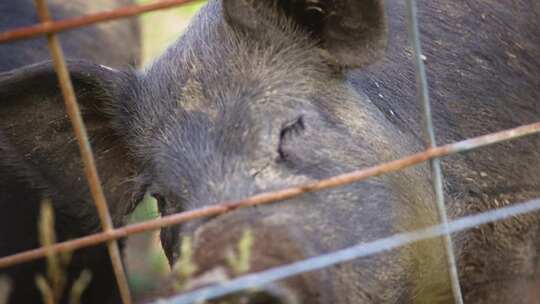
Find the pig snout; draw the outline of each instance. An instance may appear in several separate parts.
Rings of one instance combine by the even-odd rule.
[[[214,219],[204,224],[195,231],[192,244],[193,248],[193,262],[198,269],[190,281],[195,282],[207,274],[219,269],[226,275],[215,276],[215,282],[202,280],[202,285],[209,285],[223,280],[261,271],[304,259],[309,256],[305,245],[301,243],[301,233],[291,225],[280,225],[276,223],[276,214],[268,215],[260,214],[259,210],[241,210]],[[319,280],[320,274],[307,273],[289,279],[228,295],[210,303],[233,303],[260,304],[281,303],[285,304],[308,303],[322,303],[319,299],[320,284]],[[194,283],[189,289],[197,288]]]
[[[248,290],[236,293],[213,300],[209,303],[217,303],[252,304],[299,304],[296,293],[288,288],[276,285],[269,285],[252,290]]]

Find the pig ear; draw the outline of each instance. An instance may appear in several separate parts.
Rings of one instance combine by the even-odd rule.
[[[49,61],[43,62],[19,68],[11,71],[0,73],[0,94],[3,98],[3,103],[7,102],[6,98],[25,97],[30,95],[51,96],[56,96],[61,93],[59,88],[58,79],[53,64]],[[101,101],[111,97],[120,92],[120,86],[128,73],[108,67],[81,60],[70,60],[67,62],[69,72],[75,89],[77,94],[81,95],[86,94],[85,97],[92,97],[97,101]]]
[[[273,8],[277,7],[279,13],[287,16],[319,42],[320,48],[326,52],[334,63],[343,67],[359,67],[373,62],[382,56],[387,42],[387,32],[385,16],[383,5],[383,0],[223,0],[223,5],[225,16],[229,23],[236,24],[252,30],[262,30],[266,14],[271,13]]]
[[[0,74],[0,130],[4,138],[3,146],[16,155],[27,169],[21,178],[33,184],[39,179],[41,197],[52,199],[54,206],[69,218],[78,219],[82,218],[89,219],[88,225],[96,224],[97,220],[91,201],[76,141],[65,108],[54,69],[50,62],[44,62]],[[122,197],[130,185],[126,181],[132,170],[126,147],[120,137],[112,130],[113,118],[110,109],[112,103],[126,97],[126,87],[135,75],[130,72],[125,72],[82,61],[69,61],[68,66],[99,171],[109,202],[123,202],[122,205],[111,205],[111,212],[119,218],[129,209],[128,204],[134,198]],[[0,145],[0,152],[7,149]],[[79,202],[88,202],[82,207]],[[16,172],[20,166],[15,166]]]

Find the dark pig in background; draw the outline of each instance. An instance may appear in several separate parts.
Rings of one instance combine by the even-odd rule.
[[[439,145],[540,121],[540,1],[419,1],[419,20],[421,29],[423,52],[429,80],[435,131]],[[465,303],[540,303],[538,253],[539,255],[538,214],[534,213],[483,226],[454,236],[458,268]],[[445,179],[446,205],[451,217],[473,214],[540,197],[540,178],[537,173],[540,168],[540,136],[534,136],[506,142],[464,154],[445,158],[442,162]],[[405,2],[394,1],[386,3],[390,31],[389,47],[383,61],[349,76],[351,84],[368,95],[371,101],[394,127],[395,132],[404,132],[420,138],[422,121],[414,81],[414,68],[411,62],[412,50],[407,41]],[[431,276],[423,275],[425,291],[429,291]]]
[[[42,200],[47,198],[52,201],[56,219],[56,234],[59,241],[82,236],[99,230],[99,221],[88,190],[71,124],[66,116],[62,99],[58,92],[56,76],[48,63],[46,69],[22,67],[51,59],[45,37],[0,44],[0,87],[0,240],[0,257],[39,247],[37,223]],[[105,71],[139,64],[141,60],[141,41],[138,21],[134,19],[92,26],[59,34],[66,58],[91,60],[96,63],[96,71]],[[68,273],[68,281],[63,301],[67,301],[72,282],[79,276],[82,269],[87,268],[92,272],[93,279],[84,295],[84,303],[97,303],[118,302],[119,298],[106,247],[98,246],[74,254]],[[39,261],[0,270],[0,275],[8,277],[12,283],[8,303],[39,303],[42,298],[36,287],[35,278],[37,274],[45,272],[45,262]],[[122,166],[121,152],[111,146],[117,139],[102,130],[104,121],[96,118],[94,104],[82,109],[92,135],[90,136],[99,165],[106,159],[117,159],[117,166]],[[29,0],[3,0],[0,4],[0,32],[39,23],[34,2]],[[48,4],[54,19],[63,19],[133,4],[130,0],[102,1],[68,1],[50,0]],[[78,82],[86,71],[78,71],[72,74],[78,91],[93,92],[95,83]],[[15,79],[30,70],[36,72],[37,78],[21,87]],[[113,167],[101,172],[106,183],[110,182],[111,171],[120,170]],[[115,180],[115,190],[122,186]]]
[[[62,46],[67,58],[76,58],[89,60],[99,64],[117,68],[124,67],[128,64],[135,66],[141,63],[141,52],[139,23],[134,19],[104,23],[65,32],[60,34]],[[33,38],[14,42],[3,43],[0,49],[0,71],[5,71],[38,62],[51,59],[45,38]],[[134,4],[132,0],[113,0],[81,1],[49,0],[47,2],[53,19],[57,20],[81,16],[85,14],[95,13]],[[26,26],[34,25],[39,22],[34,2],[29,0],[3,0],[0,4],[0,11],[2,18],[0,25],[0,31],[7,31]]]
[[[130,193],[151,192],[158,200],[161,214],[170,214],[323,178],[391,160],[423,149],[423,143],[411,48],[407,42],[406,11],[402,2],[362,1],[273,1],[213,0],[199,13],[184,36],[143,72],[105,70],[86,62],[71,62],[79,89],[95,120],[106,126],[91,132],[105,131],[119,138],[115,149],[130,151],[122,169],[112,173],[111,181],[129,178],[136,183]],[[431,1],[418,1],[437,137],[442,144],[539,120],[539,5],[534,1]],[[343,187],[305,195],[281,203],[233,211],[227,214],[161,230],[162,243],[171,263],[178,261],[182,236],[193,236],[193,282],[213,270],[224,269],[229,278],[238,274],[226,252],[236,246],[247,230],[254,237],[246,272],[253,272],[401,232],[437,223],[429,169],[424,165]],[[259,293],[246,293],[228,301],[236,303],[449,303],[453,302],[442,242],[434,238],[401,249],[285,280],[263,288]],[[453,236],[461,284],[466,303],[536,303],[538,235],[537,214],[529,214]],[[539,196],[539,137],[535,136],[444,159],[446,204],[451,217],[471,214]],[[28,97],[23,89],[42,76],[47,64],[25,68],[0,81],[13,84],[2,95]],[[102,160],[106,171],[119,166],[112,158]],[[113,181],[105,186],[120,197]],[[390,46],[381,62],[387,39]],[[94,91],[83,90],[89,83]]]

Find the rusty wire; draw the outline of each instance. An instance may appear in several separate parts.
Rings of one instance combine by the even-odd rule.
[[[75,94],[72,82],[67,68],[65,58],[58,37],[53,32],[47,35],[48,45],[52,58],[66,107],[66,111],[72,124],[79,148],[84,167],[84,171],[100,220],[102,228],[105,232],[113,230],[113,226],[107,203],[103,191],[85,126],[80,111]],[[116,240],[111,240],[107,245],[111,261],[123,304],[131,304],[131,296],[118,245]],[[48,9],[46,0],[35,0],[38,15],[42,23],[47,24],[52,20]]]
[[[3,32],[0,33],[0,43],[3,43],[40,36],[52,33],[55,33],[99,23],[135,16],[140,14],[152,11],[176,7],[197,0],[161,0],[156,2],[143,5],[137,5],[127,6],[109,11],[86,15],[74,18],[65,19],[53,22],[47,22]]]
[[[397,234],[365,243],[358,244],[347,248],[309,258],[299,261],[258,272],[249,274],[221,283],[198,289],[163,300],[162,298],[152,304],[177,304],[200,303],[242,290],[259,287],[263,285],[307,272],[318,270],[338,264],[373,255],[398,248],[406,245],[424,240],[470,229],[485,224],[503,220],[513,217],[540,210],[540,198],[523,203],[519,203],[473,215],[467,216],[451,221],[447,225],[441,224],[421,229]]]
[[[446,156],[467,151],[508,140],[515,139],[540,132],[540,122],[485,135],[446,145],[440,146],[396,160],[344,174],[298,186],[270,192],[261,193],[239,201],[225,202],[194,210],[170,215],[160,218],[126,226],[68,241],[56,244],[47,249],[55,253],[76,250],[82,248],[144,232],[182,223],[194,219],[221,214],[236,209],[275,202],[293,198],[303,194],[337,187],[364,180],[368,178],[396,171],[413,166],[434,158]],[[47,252],[43,247],[0,258],[0,268],[11,266],[44,257]]]
[[[423,111],[424,128],[426,140],[425,141],[426,148],[436,148],[436,142],[431,107],[427,77],[424,64],[419,31],[416,0],[407,0],[408,22],[410,41],[414,49],[414,59],[418,93],[418,98],[421,104]],[[435,203],[438,215],[438,219],[442,226],[448,228],[448,217],[444,200],[442,170],[439,158],[432,158],[430,162],[432,173],[432,181],[435,194]],[[461,291],[452,240],[450,234],[444,234],[441,236],[445,251],[449,277],[455,304],[463,304],[463,299]]]

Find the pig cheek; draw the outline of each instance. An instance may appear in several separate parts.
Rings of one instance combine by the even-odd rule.
[[[277,168],[273,166],[268,166],[263,169],[254,177],[254,181],[257,189],[261,189],[261,191],[269,191],[272,189],[290,187],[296,186],[308,183],[315,180],[305,175],[292,175],[285,171],[281,169]]]

